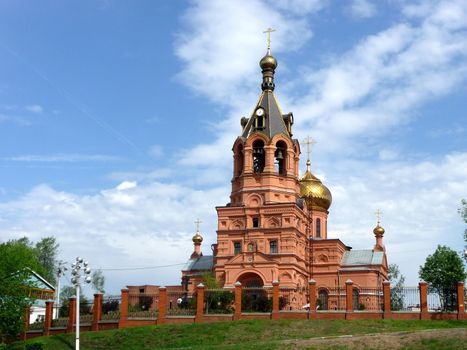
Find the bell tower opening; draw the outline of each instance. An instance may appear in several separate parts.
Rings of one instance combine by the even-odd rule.
[[[253,143],[253,167],[254,173],[262,173],[264,169],[265,165],[265,156],[264,143],[262,140],[258,140]]]
[[[275,160],[275,166],[276,172],[280,175],[286,175],[286,166],[287,146],[285,142],[283,141],[279,141],[276,143]]]
[[[244,162],[244,158],[243,145],[239,144],[236,148],[234,152],[234,176],[236,177],[241,176],[243,172]]]

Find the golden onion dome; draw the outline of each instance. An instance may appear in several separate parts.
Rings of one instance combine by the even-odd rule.
[[[384,235],[385,231],[383,227],[381,227],[379,223],[378,223],[376,227],[375,227],[373,231],[375,235],[375,236],[380,237]]]
[[[260,61],[260,66],[262,70],[275,70],[277,66],[277,60],[271,55],[269,51],[268,52]]]
[[[327,211],[330,207],[332,202],[332,196],[330,190],[316,177],[311,173],[310,166],[310,162],[308,159],[307,164],[307,169],[304,175],[300,180],[300,194],[307,204],[309,208],[325,210]]]
[[[201,244],[201,243],[203,240],[203,238],[199,232],[195,232],[197,233],[192,237],[192,241],[196,244]]]

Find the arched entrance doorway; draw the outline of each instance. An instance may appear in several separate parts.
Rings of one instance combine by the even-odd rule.
[[[272,301],[270,293],[263,288],[264,284],[263,280],[258,274],[251,272],[242,274],[237,280],[242,284],[242,310],[252,312],[267,312],[271,311],[272,307]]]
[[[238,280],[242,285],[245,288],[261,288],[265,285],[261,277],[257,274],[252,272],[248,272],[239,276]]]

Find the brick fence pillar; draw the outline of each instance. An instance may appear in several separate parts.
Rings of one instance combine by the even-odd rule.
[[[21,333],[20,339],[22,340],[26,340],[27,338],[26,332],[28,331],[30,322],[30,306],[27,306],[24,312],[23,321],[23,329]]]
[[[96,293],[95,295],[94,293],[93,312],[93,319],[91,329],[93,331],[98,331],[99,329],[99,321],[101,320],[102,316],[102,301],[103,297],[102,293]]]
[[[464,282],[458,282],[457,289],[457,293],[458,309],[457,307],[458,313],[458,318],[459,320],[463,320],[467,319],[465,311],[465,307],[464,302],[465,304],[464,289]]]
[[[427,299],[428,297],[428,287],[426,282],[422,281],[423,282],[419,282],[420,302],[420,318],[421,320],[425,320],[430,319],[428,309]]]
[[[276,280],[272,282],[272,306],[271,319],[278,319],[279,315],[279,282]]]
[[[121,293],[120,315],[120,316],[118,328],[123,328],[127,326],[128,315],[129,299],[129,290],[127,289],[123,289],[122,288]]]
[[[350,313],[353,312],[353,281],[349,279],[345,282],[346,286],[346,313]]]
[[[74,325],[76,321],[76,297],[74,296],[70,298],[69,299],[69,303],[68,318],[67,329],[67,333],[71,333],[74,332]]]
[[[234,320],[239,320],[241,319],[242,307],[242,284],[238,281],[234,284],[235,288],[235,300],[234,304],[235,308],[234,315]]]
[[[43,334],[44,336],[48,336],[50,333],[50,329],[52,325],[53,311],[53,306],[54,302],[50,300],[48,301],[46,301],[45,318],[43,330]]]
[[[159,290],[159,300],[158,311],[157,324],[163,324],[166,322],[167,304],[167,291],[166,287],[160,287]]]
[[[201,283],[199,283],[196,288],[197,297],[196,304],[196,311],[195,322],[202,322],[203,320],[204,313],[205,291],[205,286]]]
[[[308,318],[310,319],[314,319],[316,318],[317,304],[316,283],[317,282],[313,279],[308,280],[309,292],[309,311]]]
[[[383,284],[383,299],[384,316],[383,314],[384,319],[389,319],[392,317],[391,306],[391,299],[390,282],[388,281],[384,281]]]

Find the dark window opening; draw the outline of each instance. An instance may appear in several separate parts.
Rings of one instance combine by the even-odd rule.
[[[275,240],[271,241],[270,242],[270,253],[273,254],[277,254],[278,252],[278,242]]]
[[[243,147],[240,145],[237,149],[235,156],[235,176],[240,176],[243,172],[244,160]]]
[[[139,291],[140,293],[144,293],[144,288],[140,288]]]
[[[259,226],[259,218],[256,217],[252,219],[253,221],[253,228],[258,228]]]
[[[265,121],[264,116],[256,116],[255,119],[255,129],[258,130],[263,130],[265,127]]]
[[[316,237],[320,238],[321,236],[321,219],[319,218],[317,218],[316,223]]]
[[[317,305],[319,310],[328,310],[328,292],[325,290],[320,290],[318,294],[318,301]]]
[[[236,255],[241,253],[241,243],[239,242],[234,242],[234,254]]]
[[[262,173],[264,169],[265,163],[265,159],[264,142],[260,140],[254,142],[253,147],[253,167],[254,173]]]
[[[286,152],[287,148],[285,143],[283,141],[279,141],[276,145],[275,158],[275,168],[277,173],[281,175],[285,175],[286,173],[286,156],[287,156]]]
[[[359,294],[359,290],[355,288],[354,288],[352,292],[352,302],[353,308],[354,310],[358,310],[360,309]]]

